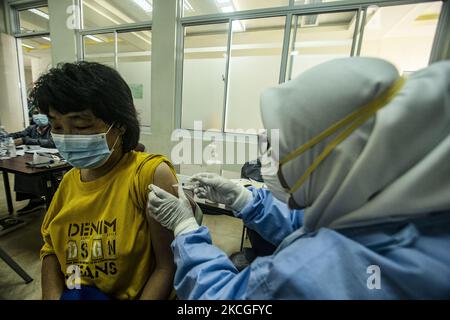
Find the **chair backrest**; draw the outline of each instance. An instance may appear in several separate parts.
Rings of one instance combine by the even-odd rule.
[[[142,145],[144,144],[138,142],[137,147],[136,145],[135,151],[140,152],[144,152],[145,150],[145,145]]]

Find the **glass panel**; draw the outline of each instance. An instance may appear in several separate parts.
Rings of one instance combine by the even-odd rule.
[[[278,84],[283,42],[285,23],[285,17],[270,18],[247,20],[233,21],[233,31],[230,64],[226,126],[226,130],[246,129],[254,129],[255,131],[263,128],[260,115],[259,101],[261,93],[266,89],[274,86]]]
[[[28,97],[34,83],[39,77],[41,75],[46,72],[52,67],[51,46],[51,38],[44,36],[46,37],[37,37],[22,39],[17,39],[19,54],[21,54],[23,59],[24,75],[24,81],[25,89],[24,95]],[[29,103],[27,107],[32,107]]]
[[[293,22],[292,38],[296,42],[291,42],[289,55],[290,59],[288,66],[286,79],[290,80],[306,70],[321,63],[337,58],[346,57],[350,56],[354,33],[357,13],[353,12],[348,12],[300,16],[294,17]]]
[[[114,33],[104,33],[106,34],[86,35],[83,37],[84,47],[84,60],[89,61],[93,61],[105,64],[112,67],[115,67],[114,60],[115,44],[115,40]]]
[[[140,118],[140,122],[142,126],[150,126],[151,108],[150,110],[151,100],[151,31],[138,31],[134,32],[118,33],[117,39],[118,41],[118,70],[130,87],[133,95],[133,100]]]
[[[295,0],[294,3],[294,5],[307,5],[318,4],[332,2],[343,1],[345,0]]]
[[[184,51],[183,74],[182,117],[182,128],[190,129],[194,129],[194,121],[202,121],[202,130],[215,129],[222,130],[222,124],[224,97],[224,84],[226,65],[226,56],[228,33],[228,23],[221,24],[185,27]]]
[[[83,28],[90,28],[110,26],[148,21],[152,19],[153,5],[153,0],[147,0],[83,0]]]
[[[49,31],[49,18],[48,9],[47,5],[42,7],[35,8],[24,10],[18,11],[19,18],[20,33],[27,33],[36,32]]]
[[[408,74],[419,69],[426,67],[428,64],[437,25],[442,5],[440,2],[384,7],[369,7],[368,9],[361,51],[361,56],[369,56],[383,58],[393,63],[399,70],[401,74]]]
[[[183,16],[194,16],[210,14],[215,14],[222,13],[224,14],[239,11],[258,9],[267,8],[280,7],[284,7],[289,5],[289,0],[184,0],[183,7]]]

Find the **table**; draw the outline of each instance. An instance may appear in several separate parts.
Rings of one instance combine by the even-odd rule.
[[[45,184],[43,187],[45,191],[46,206],[48,208],[52,199],[53,195],[56,190],[56,187],[51,178],[53,173],[65,171],[72,168],[68,163],[57,167],[47,168],[32,168],[26,165],[27,162],[31,162],[33,159],[33,154],[25,154],[24,156],[20,156],[5,160],[0,160],[0,170],[2,171],[8,209],[9,214],[12,215],[14,211],[11,194],[8,173],[12,173],[22,175],[35,176],[44,178]],[[0,247],[0,258],[3,260],[27,283],[31,282],[33,279]]]
[[[3,179],[8,209],[9,214],[13,214],[14,210],[12,202],[8,173],[12,173],[22,175],[43,177],[45,182],[43,188],[45,191],[45,196],[47,208],[49,206],[56,188],[51,178],[53,173],[65,171],[72,168],[68,163],[57,167],[47,168],[32,168],[26,165],[27,162],[31,162],[33,159],[33,155],[27,153],[23,156],[20,156],[5,160],[0,160],[0,170],[3,174]]]

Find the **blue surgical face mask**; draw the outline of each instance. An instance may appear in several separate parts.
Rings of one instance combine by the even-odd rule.
[[[91,169],[99,167],[107,161],[114,150],[114,147],[119,139],[119,135],[110,151],[106,137],[114,124],[104,133],[88,135],[70,135],[56,134],[52,133],[53,140],[59,152],[63,158],[67,160],[68,163],[77,168],[82,169]]]
[[[40,127],[44,127],[48,125],[48,119],[46,115],[44,114],[35,114],[33,115],[32,116],[33,122]]]

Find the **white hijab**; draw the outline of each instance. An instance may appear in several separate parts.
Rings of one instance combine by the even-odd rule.
[[[293,195],[295,202],[305,208],[305,230],[312,231],[322,227],[337,228],[359,226],[404,219],[450,209],[450,62],[440,62],[413,74],[409,77],[401,90],[391,102],[345,140],[326,158],[298,190]],[[398,71],[391,63],[373,58],[346,58],[331,61],[312,68],[293,80],[263,93],[261,100],[262,119],[266,129],[280,129],[280,159],[311,139],[342,118],[371,101],[384,92],[399,79]],[[318,156],[333,135],[298,157],[283,165],[282,173],[289,186],[293,186],[297,180]]]

